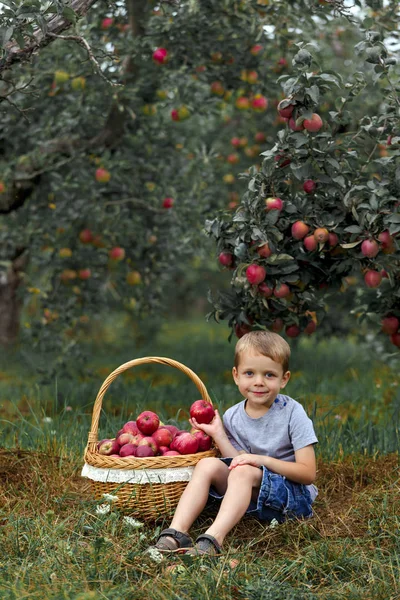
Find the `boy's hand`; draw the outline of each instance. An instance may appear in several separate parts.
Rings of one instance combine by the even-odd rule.
[[[195,418],[189,418],[189,422],[191,426],[202,431],[213,438],[216,442],[220,437],[227,436],[221,419],[218,410],[215,410],[215,415],[211,423],[207,424],[201,424],[197,422]]]
[[[251,454],[247,453],[243,453],[233,458],[231,463],[229,467],[229,471],[239,466],[246,465],[251,465],[257,467],[263,466],[265,463],[265,457],[258,455]]]

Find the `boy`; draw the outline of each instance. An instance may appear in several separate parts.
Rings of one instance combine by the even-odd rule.
[[[290,347],[280,335],[266,331],[254,331],[244,335],[236,344],[233,377],[244,400],[228,409],[221,420],[217,410],[212,422],[207,425],[190,420],[191,425],[203,431],[212,437],[223,458],[204,458],[196,465],[192,478],[182,494],[170,527],[162,532],[155,546],[159,551],[192,554],[219,554],[225,537],[246,513],[261,520],[282,522],[287,518],[303,518],[312,516],[312,504],[318,492],[312,484],[316,476],[316,460],[313,446],[317,441],[312,423],[299,403],[287,396],[280,394],[290,379],[289,363]],[[194,547],[187,532],[207,503],[209,496],[221,502],[216,518],[204,534],[198,537]]]

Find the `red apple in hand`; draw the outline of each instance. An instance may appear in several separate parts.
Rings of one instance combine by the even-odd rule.
[[[160,420],[157,414],[151,411],[144,411],[138,416],[136,420],[136,424],[140,432],[148,436],[155,432],[159,428]]]
[[[180,435],[176,436],[171,444],[170,449],[178,452],[184,455],[197,453],[199,446],[199,442],[195,436],[188,432],[185,432]]]
[[[190,417],[195,419],[199,424],[207,424],[211,423],[215,415],[215,411],[211,404],[207,401],[203,399],[194,402],[190,408]]]
[[[117,454],[119,451],[120,447],[116,439],[115,438],[113,439],[106,439],[99,441],[98,446],[97,446],[99,454],[103,455],[108,456],[112,454]]]

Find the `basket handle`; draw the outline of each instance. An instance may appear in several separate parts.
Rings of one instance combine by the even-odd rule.
[[[94,404],[92,418],[91,429],[88,435],[88,442],[87,449],[92,452],[95,452],[98,439],[98,430],[103,398],[111,383],[122,373],[132,367],[150,363],[162,364],[176,368],[186,374],[195,384],[203,399],[207,401],[212,405],[212,402],[205,386],[201,380],[192,370],[181,363],[175,360],[163,357],[143,357],[126,362],[110,373],[103,383],[98,393]]]

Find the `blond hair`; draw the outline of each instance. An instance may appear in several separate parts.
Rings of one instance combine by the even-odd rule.
[[[284,374],[288,369],[291,350],[289,344],[279,335],[270,331],[260,330],[255,330],[243,335],[238,341],[235,348],[234,366],[237,368],[239,364],[241,354],[250,350],[256,351],[265,356],[282,365]]]

